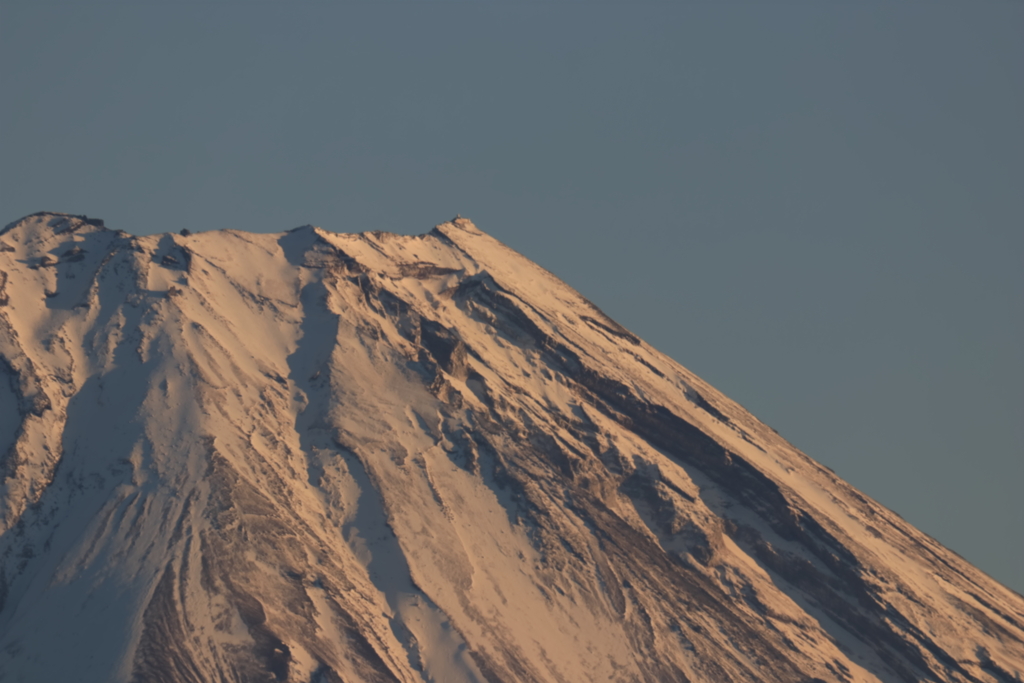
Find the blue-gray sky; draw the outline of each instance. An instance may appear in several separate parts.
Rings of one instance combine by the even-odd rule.
[[[743,404],[804,451],[1010,587],[1024,592],[1024,127],[1024,3],[1018,2],[506,2],[64,2],[0,0],[0,225],[40,209],[84,213],[133,233],[230,228],[266,232],[312,223],[339,232],[375,229],[417,234],[458,213],[571,283],[606,312]]]

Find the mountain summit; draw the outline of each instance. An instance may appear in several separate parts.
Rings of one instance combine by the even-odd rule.
[[[459,218],[420,236],[333,233],[309,226],[274,235],[228,231],[136,237],[80,216],[42,213],[6,226],[0,239],[0,680],[58,683],[356,682],[821,681],[1020,681],[1024,675],[1024,600],[809,459],[733,402],[620,326],[557,278]]]

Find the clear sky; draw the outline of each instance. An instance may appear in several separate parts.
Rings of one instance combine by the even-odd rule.
[[[0,0],[0,225],[39,210],[85,213],[134,234],[227,228],[276,232],[310,222],[338,233],[374,229],[417,234],[458,213],[569,282],[616,319],[738,401],[807,453],[1013,589],[1024,591],[1024,87],[1024,3],[1016,1],[600,2],[64,2]]]

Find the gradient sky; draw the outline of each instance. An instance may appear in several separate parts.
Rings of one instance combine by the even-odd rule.
[[[1024,591],[1024,80],[1024,3],[1018,2],[457,2],[0,2],[0,225],[39,210],[84,213],[135,234],[228,228],[274,233],[309,222],[340,233],[375,229],[418,234],[458,213],[569,282],[619,321],[738,401],[811,456],[1016,591]]]

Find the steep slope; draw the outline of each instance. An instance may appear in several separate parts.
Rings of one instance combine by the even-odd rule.
[[[841,681],[1019,681],[1024,674],[1024,601],[807,458],[737,405],[621,327],[558,279],[459,218],[416,238],[377,233],[335,234],[308,226],[273,236],[232,231],[135,237],[81,217],[37,213],[0,231],[0,454],[0,680],[7,681]]]

